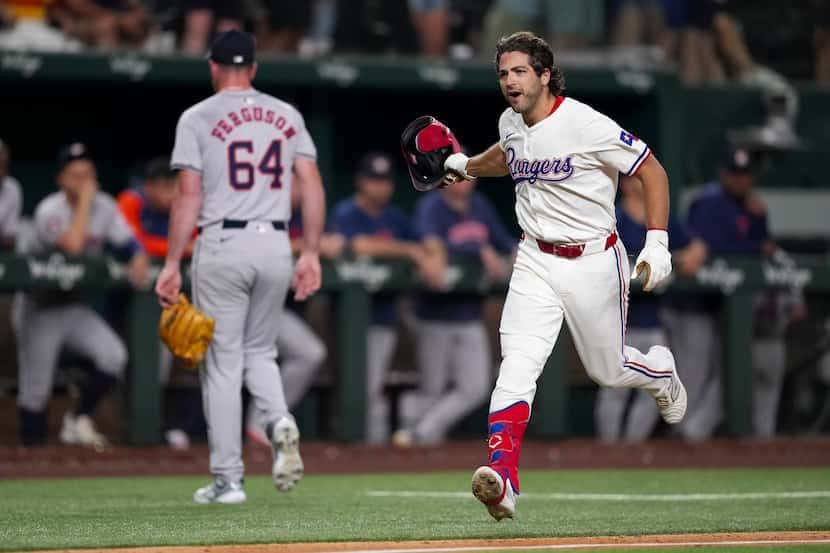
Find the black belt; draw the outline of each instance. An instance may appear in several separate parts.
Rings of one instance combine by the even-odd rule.
[[[221,221],[222,229],[241,229],[246,227],[249,222],[244,220],[225,219]],[[287,226],[285,222],[281,221],[270,221],[271,224],[275,230],[286,230]],[[197,229],[198,233],[202,233],[203,227],[198,227]]]

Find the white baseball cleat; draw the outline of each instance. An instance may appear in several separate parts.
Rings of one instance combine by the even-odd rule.
[[[668,348],[661,346],[653,346],[648,353],[650,355],[654,353],[661,355],[666,358],[665,365],[671,368],[673,374],[664,390],[654,396],[660,413],[663,419],[669,424],[676,424],[682,421],[687,409],[687,393],[685,388],[679,377],[673,354]]]
[[[194,501],[199,504],[208,504],[212,503],[223,504],[239,504],[245,502],[247,498],[241,482],[229,482],[222,478],[217,477],[210,485],[197,489],[193,497]]]
[[[272,475],[274,484],[277,489],[284,492],[291,490],[303,476],[304,468],[302,459],[299,452],[299,431],[295,423],[286,417],[270,425],[269,432],[271,438],[273,457]]]
[[[472,492],[475,497],[486,506],[489,513],[497,522],[505,518],[513,518],[515,511],[515,494],[508,478],[506,483],[500,474],[489,466],[481,466],[474,473],[472,479]]]
[[[105,436],[97,431],[95,424],[89,416],[85,415],[74,416],[70,411],[64,414],[59,438],[62,443],[70,445],[78,445],[88,447],[92,447],[97,450],[103,450],[108,446],[108,442]]]

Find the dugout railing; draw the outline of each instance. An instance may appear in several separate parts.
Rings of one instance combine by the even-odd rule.
[[[830,293],[830,266],[820,262],[803,262],[794,268],[773,267],[753,260],[731,258],[717,259],[700,269],[694,277],[675,279],[668,287],[679,292],[693,294],[720,294],[724,296],[723,319],[726,376],[725,397],[727,431],[734,436],[751,435],[751,387],[752,371],[749,352],[753,329],[753,297],[760,290],[772,287],[802,286],[807,295]],[[353,441],[362,439],[366,406],[364,373],[371,294],[377,292],[405,293],[416,289],[420,284],[410,264],[369,258],[344,259],[324,263],[324,292],[334,298],[336,353],[333,397],[337,439]],[[129,293],[127,339],[130,354],[126,391],[127,442],[136,445],[160,444],[162,425],[162,397],[158,374],[158,323],[160,308],[151,289]],[[0,256],[0,293],[39,288],[99,291],[130,290],[124,264],[111,258],[92,260],[53,254],[45,257]],[[533,435],[545,438],[563,437],[569,434],[568,411],[568,383],[566,367],[567,335],[555,347],[540,381],[534,408]],[[479,267],[451,262],[446,293],[503,294],[506,286],[483,281]]]

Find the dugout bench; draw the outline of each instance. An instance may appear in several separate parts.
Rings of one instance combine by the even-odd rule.
[[[725,301],[724,311],[727,429],[732,436],[745,436],[751,433],[751,387],[744,384],[752,378],[749,351],[752,334],[753,295],[762,288],[802,285],[807,294],[830,294],[830,267],[820,262],[801,262],[797,268],[776,268],[747,259],[715,259],[691,278],[677,278],[670,285],[671,289],[698,294],[723,294]],[[404,293],[417,287],[418,283],[409,263],[364,258],[323,262],[323,292],[335,297],[337,372],[334,387],[337,439],[349,441],[362,440],[364,427],[366,332],[369,322],[371,294],[378,291]],[[127,345],[130,353],[130,367],[126,384],[126,415],[128,419],[128,443],[135,445],[154,445],[161,442],[161,394],[157,366],[159,341],[157,326],[161,309],[151,289],[130,294]],[[95,259],[71,258],[57,253],[47,256],[0,256],[0,292],[39,288],[76,289],[107,291],[128,289],[125,265],[111,258]],[[540,380],[534,411],[533,435],[542,439],[568,435],[567,405],[568,389],[566,368],[567,334],[563,331]],[[478,266],[450,263],[448,294],[477,291],[483,294],[504,294],[505,284],[484,281]],[[634,294],[641,293],[636,284],[631,288]]]

